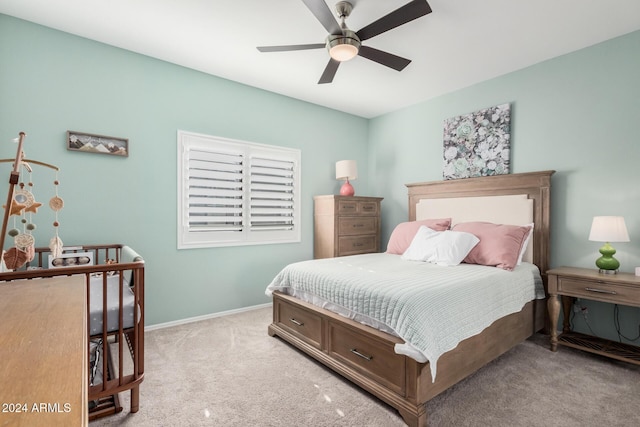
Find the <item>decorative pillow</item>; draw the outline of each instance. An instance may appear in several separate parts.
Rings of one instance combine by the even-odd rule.
[[[390,237],[386,252],[387,253],[400,255],[404,253],[411,243],[412,240],[421,226],[425,226],[435,231],[443,231],[449,229],[451,222],[451,218],[446,218],[442,219],[429,219],[416,221],[404,222],[397,225],[393,231]]]
[[[525,225],[531,227],[529,231],[526,236],[519,253],[517,265],[520,265],[523,259],[524,254],[528,248],[529,242],[533,234],[534,223],[530,223]]]
[[[531,226],[520,226],[490,223],[491,222],[467,222],[456,224],[452,229],[456,231],[463,231],[473,234],[479,238],[480,242],[471,251],[466,257],[463,262],[467,263],[493,266],[511,271],[517,265],[521,250],[526,239],[531,229]]]
[[[422,225],[416,234],[409,247],[401,257],[406,260],[423,261],[445,266],[454,266],[460,264],[462,261],[479,241],[477,237],[470,233],[447,230],[441,232],[437,232]]]

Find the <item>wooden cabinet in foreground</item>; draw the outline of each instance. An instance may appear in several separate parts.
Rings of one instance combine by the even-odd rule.
[[[23,426],[86,426],[88,422],[88,373],[86,315],[87,311],[85,279],[83,275],[0,282],[0,405],[0,425]]]

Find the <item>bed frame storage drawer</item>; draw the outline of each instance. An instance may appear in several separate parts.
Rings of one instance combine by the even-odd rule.
[[[351,367],[362,371],[371,378],[386,387],[401,395],[405,394],[405,357],[394,352],[394,345],[376,338],[375,336],[366,334],[361,330],[354,330],[334,322],[329,321],[328,353],[332,357]]]
[[[322,318],[314,313],[308,311],[301,307],[295,306],[282,301],[275,301],[274,312],[276,316],[278,324],[283,328],[318,349],[322,349]]]

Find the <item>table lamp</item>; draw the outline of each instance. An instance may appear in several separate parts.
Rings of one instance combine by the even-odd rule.
[[[602,256],[596,260],[595,264],[599,269],[599,273],[610,274],[617,274],[620,265],[619,261],[612,256],[617,252],[610,244],[610,242],[628,242],[630,241],[625,222],[623,217],[619,216],[595,216],[593,220],[590,232],[589,239],[591,241],[606,242],[599,250]]]
[[[342,186],[340,190],[340,195],[347,196],[353,196],[355,193],[353,186],[350,184],[349,179],[353,180],[357,179],[357,165],[355,160],[343,160],[336,162],[336,180],[345,180],[345,182]]]

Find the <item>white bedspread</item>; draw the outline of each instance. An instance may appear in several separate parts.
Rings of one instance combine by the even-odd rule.
[[[545,297],[540,273],[534,264],[524,263],[510,272],[493,267],[465,264],[452,267],[445,267],[427,263],[401,260],[400,255],[377,253],[307,261],[287,265],[273,280],[265,292],[270,296],[275,289],[396,335],[406,342],[395,346],[396,353],[408,355],[420,362],[429,361],[433,380],[435,381],[438,357],[457,346],[459,342],[479,333],[499,318],[520,311],[528,301]]]

